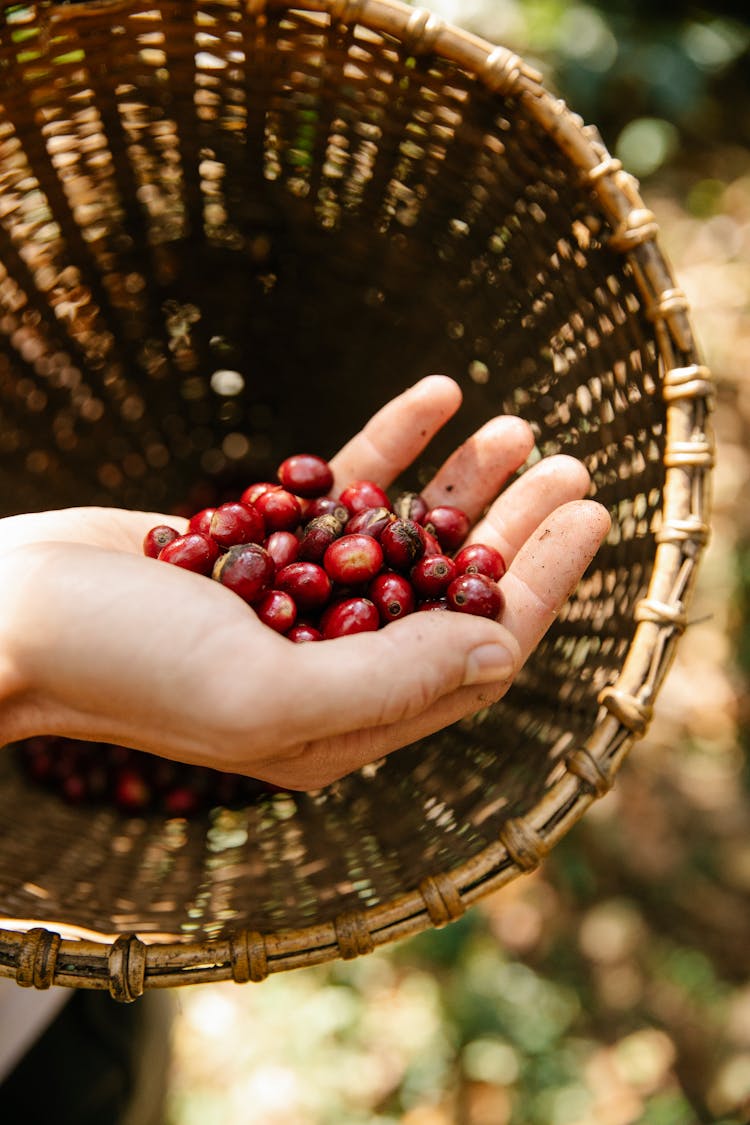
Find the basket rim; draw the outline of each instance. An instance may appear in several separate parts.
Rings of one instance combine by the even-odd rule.
[[[425,8],[413,8],[398,0],[245,0],[248,17],[261,18],[266,10],[290,11],[320,21],[361,27],[403,42],[415,56],[435,54],[464,69],[492,94],[516,98],[579,172],[581,189],[591,191],[613,229],[609,245],[628,260],[654,331],[663,377],[661,390],[666,409],[665,476],[662,519],[648,592],[635,608],[633,638],[617,680],[599,694],[599,719],[585,744],[567,749],[557,778],[527,816],[506,821],[496,841],[469,860],[423,879],[420,885],[381,904],[297,929],[263,934],[243,928],[220,938],[197,941],[97,934],[51,921],[43,926],[22,919],[0,918],[0,977],[12,977],[22,986],[47,989],[51,984],[109,990],[117,1000],[132,1001],[146,989],[224,980],[260,981],[272,972],[351,958],[459,917],[469,906],[540,863],[544,856],[610,787],[632,744],[645,733],[653,713],[654,700],[673,658],[676,640],[684,629],[698,561],[708,538],[713,442],[708,419],[712,395],[711,375],[698,354],[689,319],[687,302],[657,244],[658,224],[640,196],[638,182],[611,156],[597,131],[544,87],[541,75],[512,51],[455,26]],[[54,21],[89,19],[140,7],[136,0],[96,0],[87,3],[53,4],[46,15]]]

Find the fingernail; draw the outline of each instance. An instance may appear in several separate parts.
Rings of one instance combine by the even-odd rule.
[[[510,676],[513,671],[513,659],[508,649],[499,644],[488,643],[479,646],[470,652],[466,662],[464,684],[470,685],[500,681]]]

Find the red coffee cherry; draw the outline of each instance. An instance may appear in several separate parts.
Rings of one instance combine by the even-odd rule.
[[[362,597],[355,597],[335,603],[327,608],[321,619],[321,628],[324,640],[357,633],[377,630],[380,625],[380,615],[375,605],[369,599]]]
[[[342,523],[332,515],[323,515],[312,519],[305,525],[299,545],[299,558],[307,561],[320,562],[323,558],[327,549],[335,540],[341,536],[343,529]]]
[[[393,509],[397,516],[402,519],[408,519],[422,525],[429,509],[427,503],[421,494],[413,492],[405,492],[400,494],[394,502]]]
[[[273,559],[277,572],[297,559],[299,552],[299,541],[294,533],[290,531],[277,531],[271,533],[264,542],[263,545]]]
[[[314,562],[296,561],[283,568],[276,575],[276,588],[289,593],[295,602],[299,611],[306,613],[318,611],[326,605],[330,599],[332,587],[330,578],[324,569]]]
[[[284,634],[295,625],[297,614],[297,607],[292,597],[285,591],[274,589],[263,595],[254,606],[255,611],[260,621],[275,631]]]
[[[504,605],[504,598],[500,589],[493,580],[482,574],[465,574],[455,578],[447,589],[446,596],[449,608],[455,611],[493,619],[497,619]]]
[[[424,525],[425,529],[435,535],[443,551],[447,553],[457,550],[468,534],[471,527],[471,522],[467,514],[459,508],[448,505],[443,505],[432,508],[428,511],[424,519]]]
[[[383,552],[378,542],[370,536],[361,534],[349,535],[347,534],[333,542],[327,549],[323,558],[323,565],[331,580],[343,586],[356,586],[371,581],[383,566]]]
[[[300,623],[296,625],[286,634],[287,638],[295,643],[300,643],[315,642],[323,640],[322,633],[316,628],[308,623]]]
[[[345,529],[347,534],[365,534],[379,540],[384,529],[397,518],[388,508],[381,506],[372,508],[366,508],[349,518]]]
[[[210,523],[216,508],[214,507],[206,507],[195,513],[190,519],[188,525],[188,530],[192,531],[196,531],[206,535],[210,535]]]
[[[420,602],[417,606],[417,611],[448,611],[449,607],[446,598],[441,598],[439,599],[431,599]]]
[[[411,581],[415,591],[420,598],[429,600],[442,597],[450,584],[456,576],[456,569],[455,562],[447,556],[440,554],[434,555],[425,555],[414,567],[411,572]]]
[[[425,546],[425,555],[431,555],[444,554],[438,541],[433,534],[428,531],[423,525],[422,528],[423,541]]]
[[[350,483],[342,492],[339,498],[340,502],[346,507],[351,516],[367,508],[378,507],[384,507],[390,510],[391,504],[387,494],[375,482],[367,480],[361,480]]]
[[[164,561],[199,574],[210,575],[219,554],[218,544],[211,538],[196,532],[189,532],[174,539],[163,548],[158,557],[160,561]]]
[[[165,793],[162,798],[162,806],[165,814],[169,817],[176,817],[185,818],[196,815],[201,806],[201,796],[190,785],[177,785]]]
[[[319,456],[308,454],[298,454],[288,458],[279,466],[278,476],[284,488],[297,495],[306,498],[316,498],[324,496],[333,487],[334,477],[329,464]]]
[[[344,526],[349,518],[349,513],[347,508],[337,500],[331,497],[326,496],[314,499],[306,503],[303,510],[303,517],[305,521],[309,521],[320,516],[327,515],[333,515]]]
[[[258,543],[246,543],[232,546],[227,552],[219,557],[214,565],[212,577],[223,585],[237,593],[243,600],[251,604],[257,601],[272,588],[275,572],[275,565],[269,553]]]
[[[248,543],[261,543],[265,537],[265,523],[261,514],[255,507],[239,502],[228,502],[219,506],[212,517],[210,525],[210,535],[216,542],[225,547]]]
[[[507,568],[502,554],[494,548],[486,544],[474,543],[461,548],[454,558],[457,576],[463,573],[478,573],[483,574],[495,581],[503,577]]]
[[[162,549],[169,543],[179,537],[179,533],[174,529],[166,525],[158,525],[148,531],[143,541],[143,553],[148,557],[153,558],[157,558]]]
[[[420,526],[411,520],[396,519],[383,530],[379,540],[383,553],[385,564],[397,570],[407,571],[421,558],[425,551],[424,534]]]
[[[281,490],[282,486],[278,483],[265,481],[263,482],[255,482],[248,486],[243,492],[240,497],[240,502],[247,505],[252,506],[259,497],[269,491]]]
[[[297,528],[301,520],[301,508],[297,497],[285,489],[264,491],[253,503],[254,508],[263,518],[267,533],[283,530],[291,531]]]
[[[62,779],[61,786],[62,794],[64,798],[69,804],[76,805],[80,804],[89,797],[94,795],[89,792],[88,780],[87,776],[74,772]]]
[[[151,803],[152,793],[140,770],[133,767],[120,769],[116,779],[114,796],[115,804],[124,812],[130,814],[143,813]]]
[[[394,573],[381,573],[375,577],[368,587],[367,593],[369,598],[377,608],[382,624],[390,622],[413,612],[416,604],[415,592],[410,582],[402,575]]]

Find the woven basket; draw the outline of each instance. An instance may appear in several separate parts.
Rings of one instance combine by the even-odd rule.
[[[712,444],[707,422],[711,380],[696,351],[684,300],[656,243],[657,225],[620,163],[519,57],[392,0],[201,0],[3,4],[0,39],[0,471],[2,514],[85,502],[163,510],[184,501],[195,481],[259,480],[285,455],[306,447],[328,455],[388,398],[427,373],[444,372],[462,384],[465,408],[419,465],[412,487],[473,428],[499,412],[522,414],[535,429],[540,454],[569,451],[589,466],[595,495],[613,514],[613,531],[570,602],[504,702],[319,793],[268,798],[241,810],[218,809],[194,821],[123,817],[111,809],[75,809],[30,786],[0,755],[0,973],[28,986],[99,987],[126,1001],[148,988],[227,979],[260,981],[269,973],[356,955],[458,917],[469,905],[537,864],[611,783],[633,740],[642,734],[680,633],[706,529]],[[240,373],[242,392],[223,394],[222,369]]]

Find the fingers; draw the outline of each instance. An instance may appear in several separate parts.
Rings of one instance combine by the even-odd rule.
[[[461,401],[461,391],[454,381],[443,376],[431,376],[422,380],[382,408],[354,438],[333,458],[334,492],[355,479],[373,479],[385,488],[413,462],[439,430],[457,410]],[[478,517],[527,458],[534,445],[533,431],[526,422],[512,415],[492,418],[456,450],[443,465],[423,493],[429,505],[451,504],[464,509],[473,521]]]
[[[555,455],[538,462],[507,488],[494,502],[484,517],[474,527],[468,537],[467,542],[480,542],[496,547],[509,565],[539,525],[561,505],[582,499],[588,491],[590,484],[588,472],[582,463],[567,455]]]
[[[501,583],[506,602],[501,618],[502,623],[517,639],[524,662],[538,643],[566,600],[571,595],[609,530],[611,522],[608,512],[598,503],[588,500],[579,500],[562,505],[549,516],[521,548]]]
[[[372,417],[362,430],[351,439],[331,461],[334,477],[334,494],[355,479],[372,479],[385,488],[414,461],[438,431],[456,412],[461,402],[461,390],[454,381],[442,375],[433,375],[425,378],[388,403]]]
[[[499,416],[492,419],[478,430],[451,455],[438,471],[433,479],[423,490],[423,496],[430,507],[447,504],[463,509],[474,523],[510,478],[526,460],[534,446],[534,436],[531,427],[522,419],[512,416]]]

